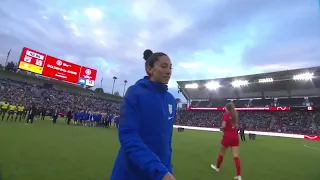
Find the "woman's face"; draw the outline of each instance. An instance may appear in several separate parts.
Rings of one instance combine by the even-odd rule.
[[[171,61],[169,57],[167,56],[160,56],[152,68],[148,68],[148,72],[150,73],[150,79],[153,81],[159,82],[163,84],[168,84],[169,81],[171,77],[172,67]]]

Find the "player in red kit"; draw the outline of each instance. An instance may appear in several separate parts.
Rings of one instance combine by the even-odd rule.
[[[228,103],[226,106],[226,111],[223,116],[221,130],[224,132],[223,137],[221,143],[220,153],[218,157],[217,164],[215,165],[211,164],[211,168],[218,172],[219,172],[221,165],[222,164],[224,155],[226,151],[229,147],[231,148],[236,168],[236,172],[237,172],[235,179],[240,180],[242,180],[241,176],[241,172],[240,161],[238,154],[239,143],[238,130],[238,114],[233,103]]]

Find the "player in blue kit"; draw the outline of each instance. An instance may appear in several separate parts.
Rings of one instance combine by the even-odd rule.
[[[102,118],[102,114],[98,114],[97,117],[96,123],[95,126],[99,126],[97,125],[101,124]]]
[[[171,76],[171,61],[167,55],[163,53],[154,53],[150,50],[144,51],[145,69],[148,76],[136,82],[135,85],[129,87],[123,101],[120,106],[120,117],[118,134],[121,147],[116,158],[110,180],[176,180],[172,174],[172,166],[171,162],[172,150],[171,143],[174,120],[176,116],[176,102],[174,96],[167,91],[167,85]]]
[[[73,117],[73,124],[75,124],[76,125],[79,118],[79,117],[78,113],[79,114],[78,112],[74,112]]]
[[[84,120],[85,120],[83,125],[86,126],[88,126],[89,123],[87,122],[90,122],[90,112],[88,111],[86,112],[85,112],[84,116]]]
[[[80,114],[80,125],[83,125],[86,119],[86,112],[84,111],[83,110]]]

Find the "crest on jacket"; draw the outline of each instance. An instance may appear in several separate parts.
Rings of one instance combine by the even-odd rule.
[[[172,114],[172,104],[168,104],[169,113]]]

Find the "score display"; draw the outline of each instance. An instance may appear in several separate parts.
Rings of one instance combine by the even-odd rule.
[[[90,86],[94,86],[96,78],[97,70],[83,66],[78,65],[73,63],[50,56],[28,48],[24,47],[21,54],[19,65],[19,69],[20,69],[38,74],[48,77],[68,82],[77,84]]]
[[[20,58],[19,69],[32,72],[38,74],[42,74],[43,70],[44,61],[46,57],[46,55],[42,53],[28,49],[29,48],[23,48],[22,53]]]

